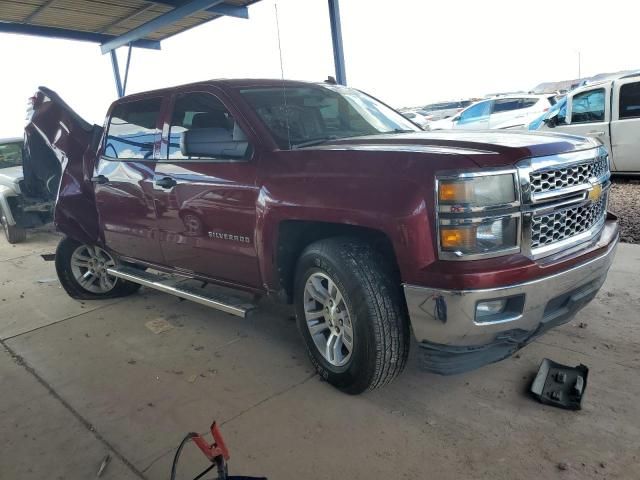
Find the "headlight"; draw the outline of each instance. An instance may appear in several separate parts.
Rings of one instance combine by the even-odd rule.
[[[502,217],[502,218],[486,220],[470,225],[440,225],[440,243],[442,251],[459,253],[458,256],[476,254],[494,253],[502,250],[514,248],[517,244],[518,219],[511,217]]]
[[[516,194],[513,174],[500,174],[498,175],[451,179],[443,179],[439,181],[438,197],[440,205],[451,205],[487,207],[512,203],[516,200]]]
[[[517,188],[516,175],[515,171],[503,171],[494,173],[465,174],[437,177],[438,224],[438,238],[440,259],[470,260],[508,254],[519,251],[519,236],[520,222],[519,199]]]

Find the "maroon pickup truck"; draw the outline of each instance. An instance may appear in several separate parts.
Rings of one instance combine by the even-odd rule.
[[[54,218],[57,227],[65,235],[56,252],[56,268],[63,287],[73,298],[94,299],[128,295],[145,285],[243,317],[253,306],[208,288],[197,288],[184,277],[294,303],[300,332],[317,372],[337,387],[352,394],[382,386],[398,375],[406,364],[412,330],[427,370],[445,374],[457,373],[505,358],[550,328],[568,321],[597,294],[612,262],[618,238],[617,219],[606,211],[610,172],[606,150],[596,141],[576,136],[511,132],[425,132],[388,106],[357,90],[333,84],[270,80],[215,80],[128,96],[112,103],[103,128],[85,123],[54,92],[42,87],[32,99],[33,107],[26,130],[27,147],[40,153],[36,158],[56,157],[62,171]]]

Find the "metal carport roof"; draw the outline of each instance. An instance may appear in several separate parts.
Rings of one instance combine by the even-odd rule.
[[[0,33],[15,33],[100,43],[102,54],[110,52],[118,94],[122,96],[125,92],[132,47],[160,49],[160,41],[199,25],[224,16],[248,18],[248,6],[260,0],[0,0]],[[337,82],[346,84],[339,9],[339,0],[328,0]],[[115,49],[122,46],[129,46],[123,84],[121,78]]]
[[[225,15],[248,19],[248,6],[260,0],[192,1],[172,0],[0,0],[0,32],[21,33],[89,41],[104,44],[156,20],[157,24],[156,28],[147,29],[133,42],[135,47],[150,48],[159,48],[160,41],[191,28]]]

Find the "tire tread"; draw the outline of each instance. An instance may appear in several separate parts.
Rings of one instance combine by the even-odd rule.
[[[368,319],[372,328],[376,348],[373,367],[370,371],[370,378],[360,379],[351,387],[343,388],[350,393],[358,393],[367,389],[371,390],[385,386],[398,376],[407,364],[410,340],[410,331],[404,302],[401,296],[400,281],[394,271],[391,261],[366,242],[357,238],[349,237],[335,237],[314,243],[306,249],[303,255],[314,254],[330,258],[347,266],[363,293],[359,301],[364,302],[369,313]],[[361,304],[355,304],[353,309],[359,311]]]

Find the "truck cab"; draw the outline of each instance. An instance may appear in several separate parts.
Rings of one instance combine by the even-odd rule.
[[[640,112],[640,72],[610,80],[593,83],[577,88],[568,93],[564,108],[556,109],[543,117],[541,122],[535,122],[533,129],[556,131],[596,138],[604,144],[610,155],[612,172],[623,174],[640,174]]]

